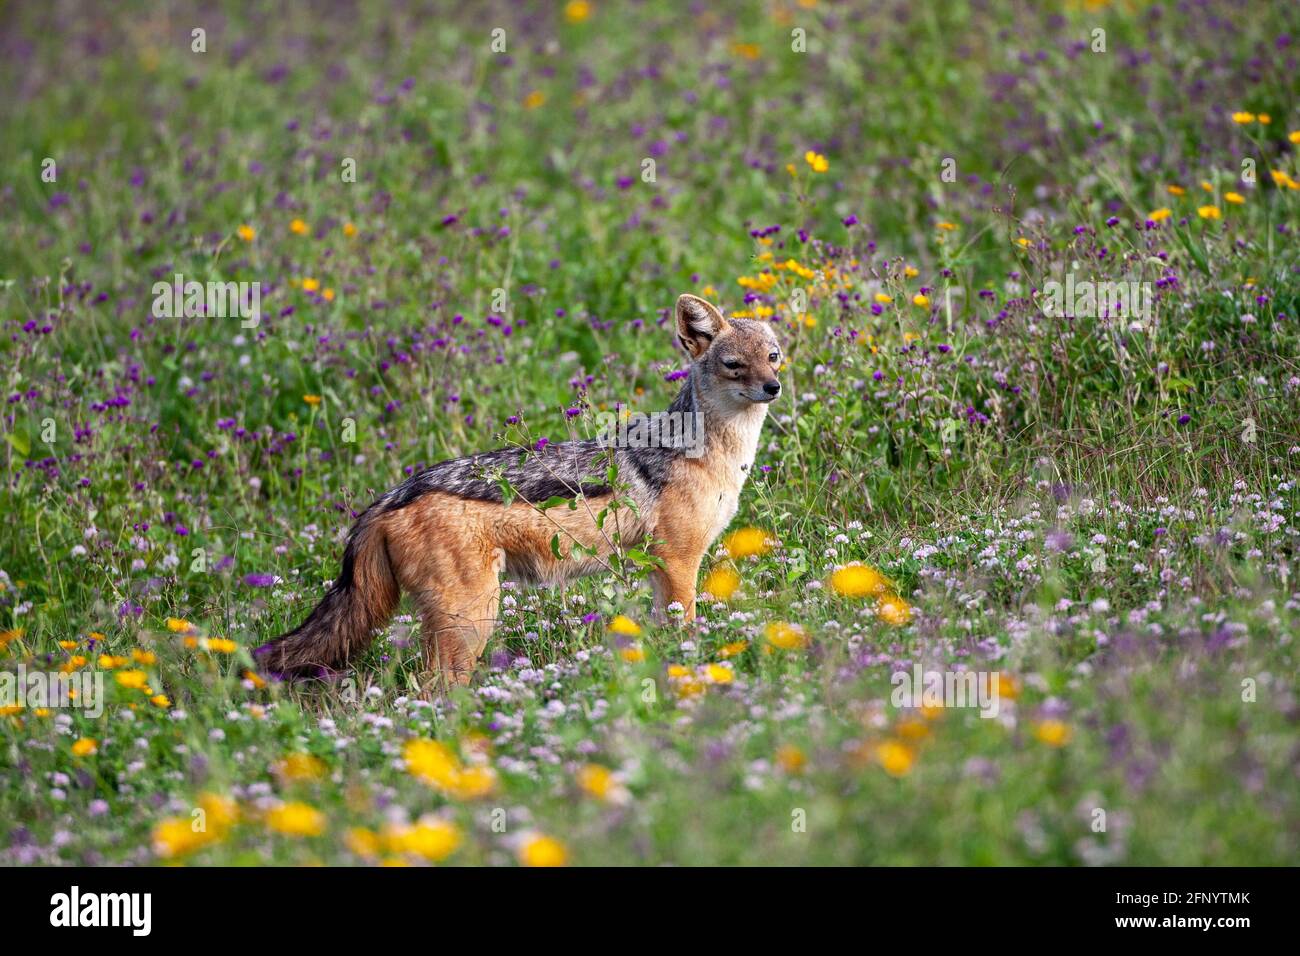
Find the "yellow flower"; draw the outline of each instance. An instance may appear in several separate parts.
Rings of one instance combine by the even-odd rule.
[[[97,662],[99,667],[106,669],[113,669],[124,666],[129,663],[129,659],[123,656],[117,656],[105,654],[99,657]]]
[[[1198,208],[1197,212],[1200,217],[1204,219],[1217,219],[1221,218],[1221,211],[1217,206],[1211,205],[1205,205]]]
[[[71,673],[86,666],[88,659],[83,655],[73,655],[64,664],[60,666],[61,673]]]
[[[378,835],[368,828],[360,827],[354,827],[349,829],[345,835],[344,842],[348,849],[356,855],[369,858],[378,856],[380,849],[380,841]]]
[[[256,236],[255,230],[249,225],[245,224],[240,226],[237,230],[237,235],[246,242],[250,242],[254,240]]]
[[[151,666],[157,663],[157,658],[154,652],[136,648],[132,653],[132,658],[135,663],[147,666]]]
[[[199,796],[198,805],[204,812],[206,823],[209,829],[215,829],[219,831],[237,822],[239,815],[238,805],[232,798],[218,794],[210,793],[205,793]]]
[[[166,625],[169,630],[176,633],[188,633],[194,631],[194,626],[189,622],[183,619],[169,617],[166,620]]]
[[[626,616],[621,614],[616,616],[609,622],[608,629],[610,633],[628,636],[638,636],[642,633],[640,626]]]
[[[1022,688],[1020,682],[1014,675],[1004,672],[995,672],[994,690],[996,695],[999,699],[1003,698],[1014,700],[1020,696]]]
[[[357,227],[351,222],[348,222],[343,225],[342,230],[345,236],[352,237],[356,235],[357,231]]]
[[[620,653],[623,660],[628,663],[639,663],[644,661],[646,656],[644,650],[638,645],[632,645],[622,649]]]
[[[1172,214],[1170,209],[1166,207],[1162,207],[1153,211],[1148,214],[1147,219],[1153,221],[1159,222],[1168,218]]]
[[[539,107],[544,104],[546,98],[544,93],[539,90],[532,90],[525,98],[522,105],[527,109],[531,110]]]
[[[298,235],[306,235],[309,231],[309,227],[301,218],[295,218],[290,224],[290,231]]]
[[[875,749],[875,757],[885,771],[892,776],[899,777],[903,776],[910,772],[915,761],[915,751],[908,745],[898,741],[888,740],[878,745]]]
[[[770,550],[767,533],[760,529],[750,527],[737,530],[728,536],[723,543],[729,557],[736,559],[765,554]]]
[[[150,702],[161,709],[165,709],[171,706],[171,700],[166,694],[157,694],[150,698]]]
[[[1291,143],[1296,144],[1300,144],[1300,130],[1296,130],[1288,133],[1288,139]]]
[[[1237,111],[1232,114],[1231,118],[1233,122],[1240,125],[1244,125],[1256,121],[1255,114],[1244,111]]]
[[[913,304],[919,307],[928,308],[930,304],[930,299],[926,295],[918,293],[912,299]]]
[[[319,779],[327,773],[327,767],[323,761],[311,754],[298,752],[289,754],[272,768],[274,773],[288,780],[310,780]]]
[[[488,795],[494,790],[497,782],[495,773],[490,767],[482,766],[463,767],[457,756],[448,748],[437,741],[421,738],[408,741],[404,748],[403,754],[407,769],[412,775],[448,795],[460,799],[473,799]]]
[[[897,736],[906,740],[920,740],[929,736],[930,730],[923,721],[913,718],[903,718],[895,726],[894,731]]]
[[[1261,113],[1257,115],[1257,119],[1260,124],[1267,125],[1271,123],[1271,116],[1265,113]]]
[[[958,227],[954,223],[946,221],[941,221],[936,224],[938,229],[946,231],[954,231]]]
[[[1214,186],[1208,181],[1202,179],[1200,185],[1203,190],[1207,192],[1213,192]]]
[[[306,394],[302,396],[302,400],[307,404],[314,407],[320,405],[321,401],[322,401],[321,396],[313,394]]]
[[[1245,204],[1245,197],[1237,192],[1226,192],[1223,197],[1225,202],[1236,204]]]
[[[385,832],[385,838],[391,852],[413,854],[431,862],[440,862],[456,851],[462,843],[462,833],[455,824],[437,817],[424,816],[414,825],[389,827]]]
[[[878,616],[888,624],[896,626],[906,625],[910,620],[912,615],[911,607],[902,599],[896,596],[886,598],[880,602],[877,608]]]
[[[740,577],[734,569],[728,565],[720,565],[711,569],[704,579],[702,590],[713,596],[716,600],[725,602],[730,600],[740,584]]]
[[[1034,735],[1041,742],[1052,747],[1064,747],[1072,737],[1072,731],[1068,724],[1056,719],[1046,719],[1038,723],[1034,729]]]
[[[919,270],[908,264],[904,269],[904,276],[908,278],[916,278],[919,274]]]
[[[587,794],[600,800],[606,800],[616,787],[616,782],[612,771],[603,766],[592,764],[581,767],[577,774],[577,781],[580,788]]]
[[[320,295],[327,301],[333,301],[335,297],[335,291],[331,288],[325,288]]]
[[[805,153],[804,160],[814,172],[821,173],[826,172],[829,167],[826,157],[810,150]]]
[[[262,689],[267,686],[266,681],[258,674],[251,670],[246,670],[242,676],[253,685],[255,689]]]
[[[96,740],[92,738],[83,737],[74,742],[71,748],[71,752],[74,756],[81,757],[90,756],[97,753],[98,745]]]
[[[723,658],[730,658],[744,653],[749,648],[749,642],[744,640],[728,643],[721,648],[719,652]]]
[[[266,816],[267,826],[276,832],[295,837],[311,837],[318,836],[324,832],[326,825],[326,819],[323,813],[311,806],[301,802],[294,801],[284,803],[268,812]]]
[[[802,627],[796,624],[785,622],[770,622],[765,629],[765,637],[768,644],[774,647],[784,650],[791,650],[804,647],[807,643],[807,637]]]
[[[729,684],[734,682],[735,676],[733,669],[722,664],[714,663],[710,663],[705,668],[705,675],[711,683],[718,684]]]
[[[805,754],[795,745],[784,745],[777,751],[776,760],[779,767],[788,774],[800,774],[805,769],[807,761]]]
[[[571,0],[565,5],[564,14],[567,20],[571,23],[581,23],[588,19],[591,13],[591,4],[583,0]]]
[[[195,821],[187,817],[171,817],[160,821],[152,830],[152,845],[155,853],[162,858],[173,858],[186,855],[214,841],[214,835],[204,829],[195,830]]]
[[[456,799],[471,800],[488,796],[495,791],[497,783],[497,774],[491,767],[480,765],[474,765],[462,768],[454,777],[447,789],[448,794]]]
[[[214,653],[233,654],[238,649],[238,645],[234,640],[223,638],[210,638],[205,642],[207,651]]]
[[[732,52],[741,57],[750,60],[757,60],[761,54],[761,50],[758,44],[737,42],[732,44]]]
[[[551,837],[541,834],[532,834],[525,839],[519,848],[518,857],[523,865],[531,867],[558,867],[566,865],[568,857],[567,851],[563,844]]]
[[[874,297],[875,301],[880,304],[889,304],[893,302],[893,297],[882,292],[880,293],[876,293]]]
[[[1015,241],[1020,247],[1024,248],[1028,248],[1031,244],[1031,240],[1026,237],[1018,237]]]
[[[862,564],[850,564],[833,571],[829,584],[836,593],[846,597],[860,598],[883,594],[890,586],[888,581],[874,569]]]
[[[1184,196],[1186,191],[1183,187],[1176,185],[1170,185],[1166,187],[1167,192],[1172,195],[1178,197]]]
[[[305,292],[316,292],[320,287],[319,280],[309,277],[302,279],[302,287]]]
[[[128,670],[119,672],[114,675],[116,681],[119,685],[129,689],[139,690],[145,688],[147,684],[148,676],[146,672],[142,670]]]
[[[20,713],[24,710],[24,706],[20,704],[18,705],[8,705],[0,706],[0,717],[7,717],[16,715]]]

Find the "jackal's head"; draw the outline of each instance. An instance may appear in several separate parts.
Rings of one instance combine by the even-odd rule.
[[[776,375],[783,359],[783,352],[770,325],[764,322],[742,319],[727,320],[718,308],[697,296],[683,293],[676,303],[676,321],[678,338],[692,360],[699,390],[720,404],[741,407],[771,402],[780,394],[781,385]]]

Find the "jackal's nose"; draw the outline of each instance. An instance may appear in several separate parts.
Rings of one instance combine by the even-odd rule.
[[[764,384],[763,389],[765,393],[774,397],[779,394],[781,387],[780,383],[775,381]]]

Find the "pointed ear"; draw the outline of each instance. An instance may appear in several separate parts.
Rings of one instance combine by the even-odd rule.
[[[724,316],[714,305],[695,295],[684,294],[679,297],[676,306],[677,332],[679,340],[693,360],[697,359],[708,349],[712,342],[728,325]]]

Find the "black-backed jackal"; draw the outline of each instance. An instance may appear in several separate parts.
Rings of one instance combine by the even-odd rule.
[[[715,306],[694,295],[681,295],[676,306],[676,331],[691,360],[689,375],[669,410],[655,447],[621,447],[600,438],[551,444],[539,451],[511,448],[440,463],[415,475],[377,500],[357,520],[348,538],[340,575],[302,625],[256,652],[263,670],[290,678],[327,675],[358,656],[394,611],[402,590],[413,596],[420,614],[424,659],[434,681],[467,683],[495,625],[502,576],[525,585],[554,585],[603,569],[614,544],[595,518],[614,496],[608,481],[611,454],[620,485],[636,504],[632,528],[626,522],[633,509],[620,509],[620,545],[647,542],[661,565],[651,572],[658,619],[674,601],[681,604],[687,621],[694,620],[697,575],[705,552],[732,519],[754,458],[768,404],[779,395],[782,351],[769,324],[725,317]],[[581,507],[538,508],[554,496],[581,500]],[[552,548],[557,533],[564,543],[558,560]],[[700,444],[686,441],[694,431]]]

